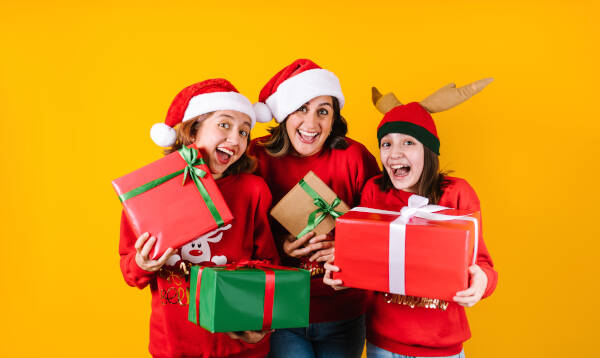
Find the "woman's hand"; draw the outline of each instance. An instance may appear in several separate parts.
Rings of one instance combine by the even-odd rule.
[[[243,341],[247,343],[253,344],[257,343],[262,340],[267,333],[272,332],[272,330],[265,330],[261,331],[248,331],[228,332],[225,333],[232,339],[238,339]]]
[[[324,265],[325,270],[326,270],[324,275],[323,282],[327,285],[331,286],[335,290],[341,290],[349,288],[341,286],[343,283],[341,279],[331,279],[331,272],[340,272],[340,267],[333,265],[334,253],[334,249],[332,249],[331,259],[327,261]]]
[[[460,305],[466,307],[471,307],[480,301],[486,289],[488,281],[486,273],[476,264],[469,267],[470,277],[470,286],[465,290],[457,292],[455,297],[452,299]]]
[[[283,247],[283,251],[289,256],[297,258],[303,257],[315,251],[326,250],[333,247],[333,240],[327,240],[328,236],[325,234],[315,236],[315,233],[312,231],[297,239],[290,235],[284,238]],[[327,254],[325,253],[317,255],[314,255],[310,258],[315,257],[315,260]],[[326,261],[322,259],[316,261]]]
[[[173,248],[168,248],[162,256],[157,260],[152,260],[148,258],[148,255],[155,243],[157,239],[153,236],[151,236],[146,232],[139,237],[136,241],[134,246],[136,250],[135,261],[139,267],[146,271],[153,272],[158,271],[165,263],[169,258],[175,252]]]

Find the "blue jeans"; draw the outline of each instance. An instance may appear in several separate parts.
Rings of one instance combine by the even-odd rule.
[[[422,358],[420,357],[412,357],[394,353],[378,347],[368,342],[367,343],[367,358]],[[459,353],[460,354],[450,356],[440,357],[435,358],[465,358],[464,350]]]
[[[310,324],[308,328],[297,328],[276,330],[271,337],[271,350],[268,358],[360,358],[363,350],[365,339],[365,317],[362,315],[352,319],[339,321],[318,323]]]

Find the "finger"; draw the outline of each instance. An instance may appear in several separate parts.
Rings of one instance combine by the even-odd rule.
[[[475,295],[477,290],[476,289],[475,287],[471,286],[465,290],[457,292],[456,295],[456,296],[460,297],[464,297],[471,296]]]
[[[159,259],[158,261],[157,259],[157,264],[161,265],[160,266],[164,265],[164,264],[168,259],[170,257],[174,254],[174,249],[172,248],[168,248]]]
[[[330,248],[328,249],[323,249],[318,251],[312,255],[309,259],[309,261],[314,261],[318,259],[321,259],[318,261],[326,261],[328,260],[322,258],[324,257],[329,258],[332,254],[332,249]]]
[[[453,299],[454,302],[461,304],[473,304],[478,301],[477,300],[475,296],[461,297],[455,296]]]
[[[318,262],[326,262],[331,260],[333,256],[334,255],[325,255],[320,257],[315,261]]]
[[[341,269],[337,266],[333,264],[327,262],[324,264],[324,268],[327,270],[334,272],[339,272],[340,270]]]
[[[142,248],[140,255],[145,259],[149,258],[148,257],[148,255],[153,246],[156,241],[156,238],[153,236],[151,236],[146,242]]]
[[[137,252],[139,252],[143,246],[145,242],[149,236],[149,234],[150,233],[146,232],[139,236],[134,245],[135,248]]]
[[[305,245],[315,234],[311,231],[305,235],[293,241],[289,242],[288,246],[290,250],[294,250],[300,247]]]
[[[331,286],[341,286],[343,283],[341,279],[332,279],[331,276],[331,271],[326,271],[326,272],[323,278],[323,282],[328,285]]]
[[[314,237],[309,240],[309,243],[315,243],[323,241],[330,240],[330,239],[327,234],[322,234]]]
[[[309,250],[305,253],[307,254],[311,252],[332,248],[334,244],[333,243],[332,241],[324,241],[322,242],[317,243],[313,244],[311,244],[305,247],[305,249]]]

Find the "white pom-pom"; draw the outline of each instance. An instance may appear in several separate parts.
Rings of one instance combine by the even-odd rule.
[[[170,147],[175,143],[176,139],[176,131],[172,128],[164,123],[156,123],[151,127],[150,135],[154,143],[162,147]]]
[[[253,104],[254,111],[256,116],[256,120],[259,122],[264,123],[270,122],[273,117],[273,115],[267,105],[261,102],[258,102]]]

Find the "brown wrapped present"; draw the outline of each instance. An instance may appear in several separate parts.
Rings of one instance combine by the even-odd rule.
[[[335,219],[340,216],[349,211],[349,207],[316,175],[310,170],[302,180],[297,184],[275,205],[271,211],[271,215],[294,236],[300,237],[313,230],[317,235],[329,233],[335,227]]]

